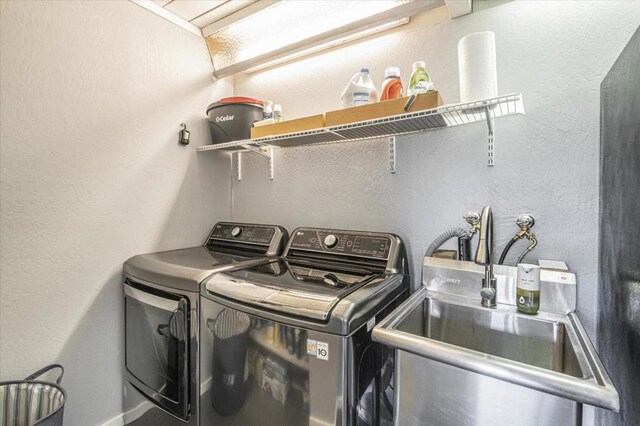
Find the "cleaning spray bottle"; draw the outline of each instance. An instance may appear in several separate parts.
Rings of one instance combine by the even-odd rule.
[[[434,86],[426,69],[426,65],[424,61],[417,61],[413,63],[413,70],[410,81],[409,88],[409,94],[412,95],[417,94],[424,93],[431,90],[434,90]]]
[[[404,107],[404,111],[409,111],[415,100],[417,95],[429,91],[436,90],[425,67],[426,66],[424,61],[417,61],[413,63],[413,70],[409,85],[408,94],[410,97],[407,101]]]
[[[380,100],[381,101],[389,100],[399,98],[403,96],[403,86],[400,77],[400,68],[395,66],[390,66],[385,69],[385,78],[382,86]]]

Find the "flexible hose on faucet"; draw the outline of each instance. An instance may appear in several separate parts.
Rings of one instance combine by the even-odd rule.
[[[524,258],[531,250],[528,246],[521,254],[517,260],[516,265],[520,264]]]
[[[503,264],[507,254],[515,242],[519,240],[520,239],[516,236],[517,237],[513,237],[505,247],[502,252],[499,259],[498,264],[501,265]]]
[[[537,240],[534,234],[531,239],[531,243],[521,254],[518,259],[516,263],[516,265],[520,263],[521,263],[525,256],[537,246]]]
[[[521,214],[516,219],[516,223],[520,229],[504,248],[499,259],[498,264],[502,266],[509,251],[512,247],[514,243],[520,239],[524,239],[525,238],[532,243],[522,252],[517,261],[516,265],[520,263],[528,253],[536,247],[537,243],[537,239],[535,235],[531,230],[535,223],[535,219],[530,214]]]
[[[425,257],[432,257],[436,250],[440,247],[451,238],[469,236],[468,231],[461,228],[451,228],[443,233],[434,240],[428,248],[425,254]]]

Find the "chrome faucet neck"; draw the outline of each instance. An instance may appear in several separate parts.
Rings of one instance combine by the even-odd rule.
[[[479,265],[491,265],[491,259],[493,240],[493,220],[491,206],[485,206],[482,211],[480,218],[480,223],[479,238],[475,258],[475,263]]]
[[[493,220],[491,206],[485,206],[480,216],[480,223],[479,238],[474,261],[477,264],[485,267],[485,275],[482,282],[482,288],[481,292],[482,302],[482,306],[488,307],[492,307],[496,305],[496,281],[493,275],[492,265],[491,261],[493,245]]]

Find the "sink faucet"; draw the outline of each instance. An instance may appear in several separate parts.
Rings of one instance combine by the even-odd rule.
[[[491,206],[485,206],[482,211],[480,221],[479,239],[474,260],[476,264],[481,265],[485,267],[485,275],[482,282],[482,288],[480,293],[482,298],[482,306],[487,307],[494,307],[496,304],[496,279],[494,278],[491,260],[493,241],[493,220]]]

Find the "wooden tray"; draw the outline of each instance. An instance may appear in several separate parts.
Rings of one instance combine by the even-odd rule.
[[[251,138],[254,139],[263,137],[303,131],[316,129],[324,127],[325,114],[314,115],[297,119],[288,120],[256,127],[252,127],[251,132]]]
[[[431,91],[417,96],[410,110],[405,112],[403,108],[409,97],[404,97],[386,101],[328,112],[326,113],[325,126],[328,127],[390,116],[398,115],[407,112],[414,112],[422,110],[435,108],[444,104],[444,103],[438,91]]]

